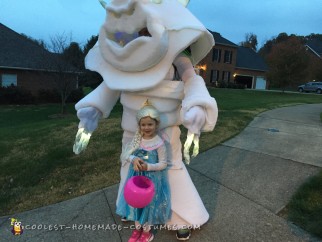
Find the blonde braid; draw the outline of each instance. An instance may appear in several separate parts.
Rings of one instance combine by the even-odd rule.
[[[123,161],[128,161],[128,160],[130,156],[134,151],[140,147],[140,143],[141,143],[142,136],[139,130],[138,128],[131,142],[127,144],[124,150],[121,155],[121,160],[123,164]]]

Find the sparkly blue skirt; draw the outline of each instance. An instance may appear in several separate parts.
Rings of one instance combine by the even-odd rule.
[[[116,213],[121,216],[131,221],[138,221],[142,225],[146,223],[150,225],[159,224],[165,224],[171,217],[171,210],[170,189],[168,179],[168,173],[167,169],[160,171],[144,171],[136,172],[133,168],[133,164],[130,164],[127,180],[132,177],[139,175],[143,175],[149,178],[153,181],[155,188],[155,194],[150,204],[143,208],[135,208],[127,204],[124,198],[124,186],[121,192],[117,206]],[[146,161],[149,162],[149,160]]]

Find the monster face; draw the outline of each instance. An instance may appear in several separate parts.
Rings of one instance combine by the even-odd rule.
[[[150,88],[157,85],[164,77],[168,71],[175,57],[182,51],[189,46],[191,46],[192,56],[192,61],[198,62],[207,54],[214,44],[212,36],[205,28],[183,5],[187,3],[187,0],[114,0],[108,4],[101,2],[107,13],[105,21],[100,30],[98,44],[89,52],[85,62],[87,68],[98,72],[103,76],[105,82],[111,89],[136,91]]]
[[[118,1],[117,4],[112,4],[106,7],[107,13],[107,18],[100,31],[99,38],[99,44],[102,56],[108,63],[117,69],[123,71],[132,72],[143,71],[157,64],[166,54],[169,44],[169,40],[168,33],[160,21],[156,18],[151,16],[151,10],[157,14],[160,4],[157,4],[149,2],[145,3],[142,1]],[[138,33],[143,30],[147,30],[147,34],[141,37]],[[117,39],[117,35],[123,35],[129,39]],[[128,38],[132,36],[132,41]]]

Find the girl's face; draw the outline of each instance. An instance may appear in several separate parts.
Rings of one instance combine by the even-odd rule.
[[[146,139],[150,139],[152,138],[156,135],[157,127],[158,126],[157,121],[149,117],[145,117],[141,119],[139,123],[140,130],[142,134],[142,137]]]

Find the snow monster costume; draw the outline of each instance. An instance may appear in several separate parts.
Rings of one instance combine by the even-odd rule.
[[[136,113],[147,99],[153,104],[160,113],[160,129],[166,138],[169,169],[168,173],[171,192],[171,199],[172,217],[167,223],[169,229],[197,228],[207,222],[209,216],[183,162],[179,125],[183,124],[189,130],[184,155],[186,162],[190,161],[189,150],[191,143],[195,142],[193,156],[198,155],[199,133],[212,131],[217,121],[218,111],[215,99],[210,96],[203,79],[195,73],[193,66],[199,62],[212,48],[214,44],[213,36],[206,29],[185,7],[188,1],[176,0],[113,0],[108,4],[100,1],[107,13],[105,21],[101,27],[97,44],[89,52],[85,59],[86,68],[99,73],[103,78],[103,82],[94,90],[75,105],[80,123],[73,151],[77,154],[86,148],[90,136],[97,126],[99,118],[107,118],[116,102],[120,99],[123,109],[123,114],[121,123],[123,131],[122,152],[131,141],[137,128]],[[128,173],[130,162],[121,156],[121,164],[119,194],[123,187]],[[147,33],[143,35],[137,34],[143,30]]]

